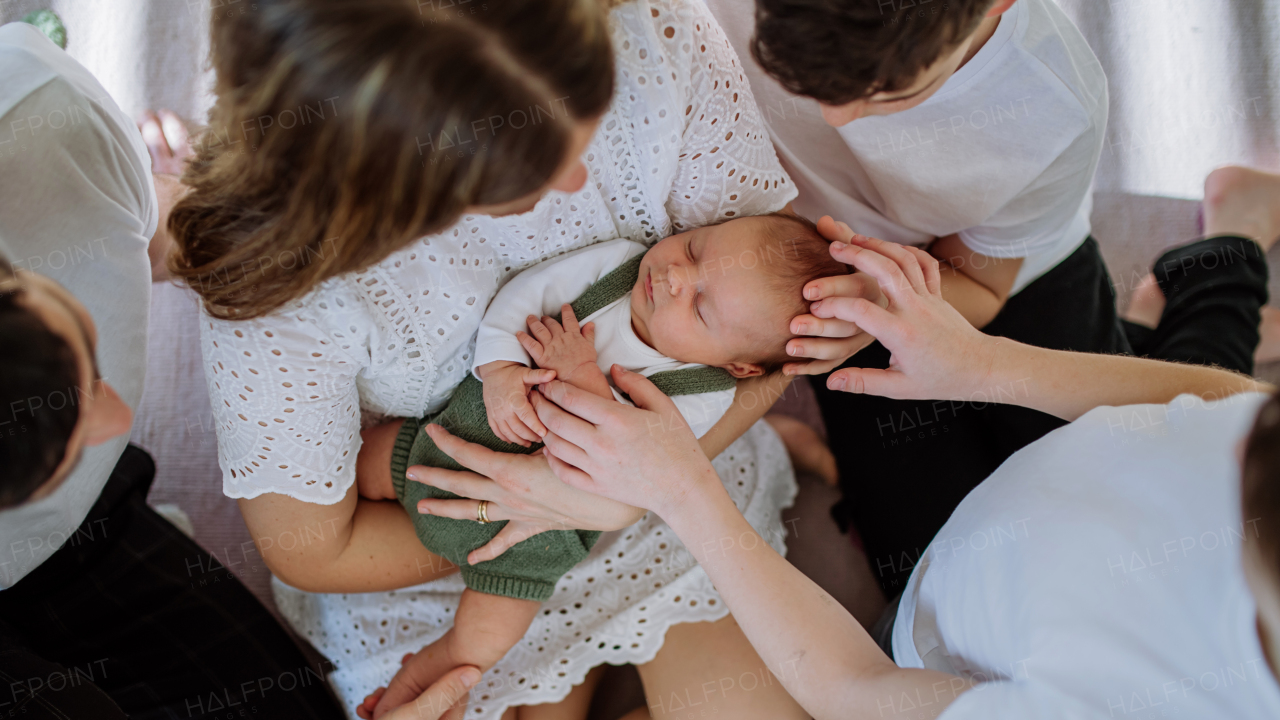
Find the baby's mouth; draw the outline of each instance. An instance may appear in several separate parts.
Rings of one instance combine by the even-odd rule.
[[[652,283],[652,274],[651,272],[646,275],[645,282],[645,289],[648,300],[652,303],[654,298]]]

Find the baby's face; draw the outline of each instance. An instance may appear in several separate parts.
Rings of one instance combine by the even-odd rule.
[[[742,359],[772,356],[791,336],[788,329],[794,305],[781,299],[767,264],[780,261],[783,245],[772,249],[767,218],[747,217],[674,235],[657,243],[645,256],[631,297],[633,326],[641,339],[664,355],[678,361],[723,367],[739,378],[760,374],[760,365]]]

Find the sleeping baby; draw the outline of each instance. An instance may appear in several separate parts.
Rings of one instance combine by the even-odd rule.
[[[604,242],[550,259],[517,275],[496,294],[480,325],[471,374],[459,386],[443,411],[419,420],[406,420],[387,458],[360,458],[360,468],[380,468],[357,476],[360,495],[373,499],[396,499],[407,509],[424,546],[457,566],[466,585],[451,630],[415,655],[385,694],[365,701],[376,717],[410,700],[451,668],[468,664],[487,670],[524,636],[542,602],[552,595],[559,577],[587,556],[600,533],[586,530],[553,530],[524,539],[493,560],[470,565],[466,556],[492,539],[505,523],[489,521],[480,502],[475,522],[420,514],[416,505],[422,499],[457,497],[440,489],[406,479],[405,469],[417,465],[462,470],[422,429],[434,422],[462,439],[505,452],[537,452],[540,426],[528,397],[534,386],[555,378],[607,398],[628,402],[611,384],[609,370],[614,363],[645,376],[671,398],[696,436],[704,435],[733,403],[736,380],[777,371],[787,360],[790,319],[809,310],[801,289],[813,279],[846,273],[849,269],[829,256],[828,245],[809,221],[782,213],[736,219],[670,236],[649,248],[625,239]]]

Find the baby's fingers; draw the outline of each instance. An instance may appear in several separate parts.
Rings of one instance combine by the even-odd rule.
[[[535,316],[531,315],[527,317],[527,324],[532,335],[539,341],[544,344],[550,342],[552,338],[552,334],[540,319]]]
[[[534,368],[527,368],[521,371],[521,380],[525,386],[531,387],[551,381],[557,376],[554,370]],[[527,399],[522,403],[527,406],[528,404]]]
[[[522,331],[517,331],[516,338],[521,345],[530,356],[536,363],[540,363],[544,355],[544,348],[543,344],[528,334]]]
[[[557,337],[562,334],[563,334],[564,330],[560,323],[550,316],[544,316],[541,320],[542,324],[548,328],[552,337]]]
[[[532,431],[528,430],[514,413],[502,420],[506,433],[508,442],[526,447],[529,445],[529,441],[524,435],[532,435]]]
[[[562,322],[564,330],[571,333],[580,333],[578,321],[570,304],[562,304]]]
[[[532,405],[527,400],[515,409],[515,413],[523,425],[524,428],[535,434],[535,437],[527,438],[534,442],[540,442],[542,437],[546,435],[547,430],[538,417]]]
[[[536,431],[526,425],[523,416],[525,413],[525,408],[517,408],[516,413],[508,420],[511,431],[517,435],[519,439],[518,444],[528,448],[533,443],[539,442],[540,439]],[[531,412],[532,408],[526,404],[527,410]]]
[[[586,339],[594,344],[595,322],[590,322],[582,327],[582,334]]]

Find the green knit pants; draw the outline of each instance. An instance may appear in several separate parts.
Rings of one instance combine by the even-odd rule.
[[[405,471],[409,466],[418,465],[456,470],[467,470],[438,448],[422,428],[431,423],[439,424],[461,439],[501,452],[528,454],[539,448],[540,444],[529,448],[505,442],[493,434],[488,424],[483,402],[482,383],[469,374],[460,385],[444,410],[427,418],[406,420],[396,440],[392,456],[392,478],[397,497],[413,519],[417,533],[424,546],[441,557],[457,565],[467,587],[489,594],[539,601],[549,600],[560,577],[586,556],[601,534],[597,531],[577,530],[553,530],[536,535],[520,542],[495,559],[473,565],[467,562],[467,554],[489,542],[506,524],[506,520],[484,524],[471,520],[459,520],[418,513],[417,504],[421,499],[436,498],[455,499],[457,495],[419,482],[407,481]]]

